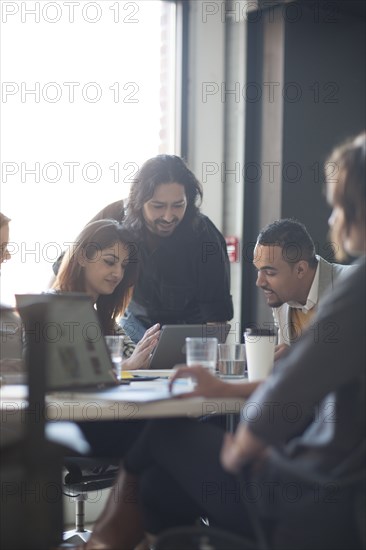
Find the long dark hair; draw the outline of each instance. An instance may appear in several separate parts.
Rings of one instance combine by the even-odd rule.
[[[107,205],[96,214],[87,224],[104,219],[112,219],[117,221],[122,222],[125,216],[124,205],[124,201],[121,199]]]
[[[189,169],[183,159],[177,156],[164,154],[151,158],[144,163],[138,172],[132,184],[129,196],[125,221],[127,225],[140,233],[144,226],[143,209],[143,205],[152,197],[157,186],[161,184],[176,183],[183,185],[184,187],[187,200],[187,207],[184,218],[191,221],[198,215],[203,193],[202,186],[195,176]]]
[[[132,296],[133,286],[136,282],[138,269],[138,245],[134,236],[125,226],[112,219],[104,219],[87,224],[74,242],[66,252],[52,287],[58,291],[79,292],[85,292],[85,284],[84,267],[79,263],[80,258],[91,260],[100,252],[118,242],[122,243],[129,249],[129,260],[125,270],[123,278],[112,294],[99,296],[96,303],[97,310],[102,328],[104,334],[112,334],[116,321],[124,312]]]
[[[125,216],[124,203],[122,199],[107,205],[94,216],[86,225],[100,220],[107,219],[111,219],[121,223]],[[62,253],[52,266],[55,276],[57,276],[62,260],[64,256],[65,252]]]

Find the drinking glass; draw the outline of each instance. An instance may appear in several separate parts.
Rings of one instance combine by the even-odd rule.
[[[241,378],[245,376],[246,359],[245,344],[238,343],[219,344],[218,349],[218,366],[219,376],[225,378]]]
[[[113,336],[109,335],[105,337],[106,342],[110,355],[113,365],[113,369],[118,380],[122,379],[122,372],[123,350],[123,346],[124,336],[120,335],[115,335]]]
[[[213,374],[215,373],[217,361],[217,356],[218,338],[186,338],[186,362],[188,366],[191,366],[197,364],[201,365],[211,370]]]

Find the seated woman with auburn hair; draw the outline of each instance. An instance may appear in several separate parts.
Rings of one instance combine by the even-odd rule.
[[[149,357],[157,342],[159,334],[160,325],[155,325],[146,331],[142,339],[136,346],[118,324],[118,318],[122,315],[130,300],[138,269],[137,244],[130,232],[120,223],[111,219],[103,219],[87,224],[65,254],[52,287],[54,292],[84,292],[90,296],[95,306],[104,335],[124,335],[124,355],[126,359],[123,363],[123,368],[129,370],[148,368]]]

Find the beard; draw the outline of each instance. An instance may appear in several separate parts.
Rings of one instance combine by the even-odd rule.
[[[179,224],[180,221],[177,217],[168,223],[161,220],[157,220],[148,223],[145,221],[146,226],[150,232],[161,237],[168,237],[173,234],[173,233]]]
[[[267,303],[270,307],[275,308],[281,307],[284,303],[284,301],[280,299],[278,295],[271,290],[269,289],[261,289],[264,291],[266,290],[272,293],[270,294],[265,294],[265,298],[267,302]]]

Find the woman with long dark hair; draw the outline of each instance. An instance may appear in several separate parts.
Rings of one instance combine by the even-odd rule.
[[[96,309],[104,335],[120,334],[125,335],[124,344],[124,354],[126,359],[123,363],[123,368],[130,370],[140,368],[147,368],[150,355],[157,342],[160,327],[156,325],[147,330],[141,341],[136,346],[118,324],[118,320],[129,303],[138,272],[138,247],[135,237],[121,224],[115,220],[109,219],[103,219],[87,224],[65,254],[52,287],[55,292],[84,292],[90,295]]]

